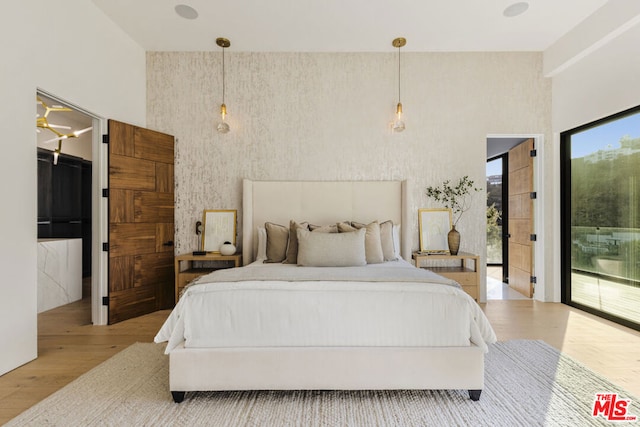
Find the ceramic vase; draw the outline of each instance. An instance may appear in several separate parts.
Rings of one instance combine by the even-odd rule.
[[[450,231],[449,231],[447,236],[449,249],[451,255],[457,255],[459,250],[460,242],[460,234],[455,228],[455,224]]]
[[[235,245],[234,245],[227,241],[228,242],[223,242],[225,243],[220,246],[220,253],[223,255],[231,255],[235,254],[236,250],[236,249]]]

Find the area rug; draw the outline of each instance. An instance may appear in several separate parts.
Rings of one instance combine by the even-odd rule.
[[[572,426],[612,425],[601,408],[597,417],[592,416],[595,393],[617,393],[618,399],[630,399],[626,414],[640,416],[640,407],[636,398],[541,341],[515,340],[493,344],[486,358],[485,387],[478,402],[470,401],[466,390],[438,391],[293,391],[211,392],[187,393],[185,401],[179,404],[173,402],[168,389],[168,357],[163,354],[164,345],[135,343],[9,422],[8,426],[317,426]]]

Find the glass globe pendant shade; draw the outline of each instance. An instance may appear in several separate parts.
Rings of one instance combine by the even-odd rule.
[[[225,122],[225,118],[227,113],[226,110],[226,105],[223,103],[221,106],[221,121],[217,126],[217,132],[220,133],[224,134],[229,133],[230,129],[229,125]]]
[[[217,129],[218,133],[226,134],[227,133],[231,130],[230,129],[229,125],[225,122],[221,122],[217,125]]]
[[[405,124],[403,120],[402,119],[402,104],[398,102],[397,106],[396,117],[392,125],[392,130],[395,132],[401,132],[405,130]]]

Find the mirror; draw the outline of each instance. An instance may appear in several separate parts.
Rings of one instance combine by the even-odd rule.
[[[219,253],[221,245],[226,241],[236,244],[236,220],[237,210],[205,210],[203,216],[203,227],[202,250],[208,252]]]
[[[420,252],[431,253],[448,253],[448,244],[447,235],[452,227],[452,213],[450,208],[442,208],[440,209],[418,209],[420,241]]]

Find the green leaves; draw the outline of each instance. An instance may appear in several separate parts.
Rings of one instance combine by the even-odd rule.
[[[474,186],[474,181],[470,180],[468,176],[462,176],[458,182],[452,185],[450,180],[445,180],[441,186],[435,187],[430,186],[426,188],[426,196],[442,204],[446,207],[451,209],[455,219],[453,225],[455,226],[464,212],[471,207],[469,199],[473,192],[481,191],[482,189]]]

